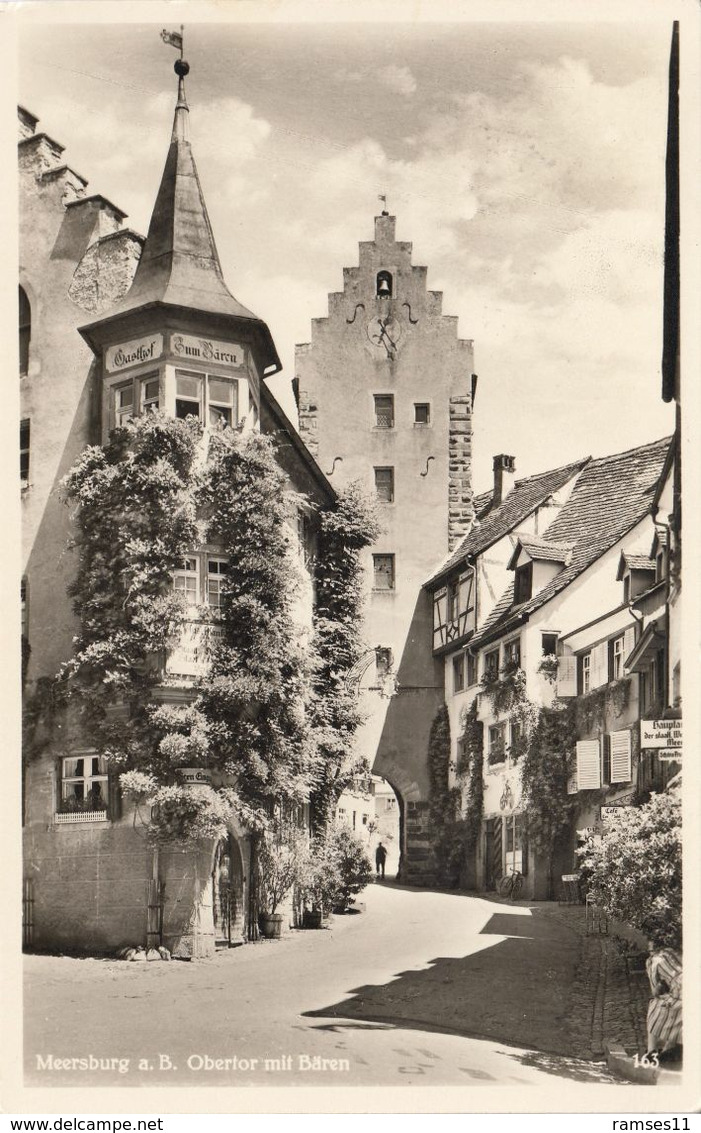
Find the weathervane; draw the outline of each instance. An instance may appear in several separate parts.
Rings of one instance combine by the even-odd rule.
[[[161,33],[161,38],[165,43],[174,47],[180,51],[180,59],[183,60],[184,25],[181,25],[180,32],[170,32],[166,29],[163,29]]]
[[[387,197],[386,193],[378,195],[378,199],[383,202],[384,206],[382,213],[383,216],[388,216],[389,214],[387,207]]]

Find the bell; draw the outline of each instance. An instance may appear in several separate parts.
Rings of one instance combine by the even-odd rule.
[[[378,279],[377,292],[377,297],[382,298],[390,298],[392,293],[389,279],[385,276],[383,276]]]

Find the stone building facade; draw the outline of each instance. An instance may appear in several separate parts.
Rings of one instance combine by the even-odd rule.
[[[360,685],[368,718],[358,742],[375,773],[386,778],[398,794],[402,820],[402,878],[409,880],[427,880],[428,846],[425,826],[428,788],[426,757],[430,724],[442,700],[441,672],[426,646],[431,611],[421,584],[432,566],[468,532],[473,516],[471,481],[472,407],[475,383],[472,341],[457,338],[457,318],[442,313],[442,294],[427,289],[427,268],[412,264],[412,244],[396,239],[396,218],[385,213],[375,218],[374,240],[359,243],[359,265],[343,269],[343,290],[329,295],[327,316],[313,319],[311,341],[296,348],[296,378],[301,436],[335,487],[356,480],[377,497],[383,532],[366,554],[367,614],[364,628],[368,647],[381,647],[377,668],[371,663]],[[383,696],[381,665],[385,663],[390,649],[394,682],[390,697]]]
[[[105,198],[87,194],[87,181],[63,162],[63,147],[37,130],[37,118],[20,108],[20,291],[21,475],[23,518],[23,647],[25,700],[43,704],[24,776],[25,941],[34,947],[108,950],[149,941],[185,958],[209,955],[217,944],[237,944],[257,933],[250,832],[234,819],[220,843],[152,850],[140,828],[138,807],[122,798],[118,781],[69,714],[55,717],[41,695],[71,655],[77,625],[67,592],[77,561],[69,547],[70,513],[59,484],[86,446],[103,444],[113,427],[154,407],[173,417],[199,416],[206,428],[216,421],[245,431],[260,429],[278,439],[278,462],[299,502],[289,518],[291,554],[297,554],[303,583],[294,613],[302,625],[311,625],[313,594],[310,572],[319,513],[334,502],[335,494],[263,380],[281,368],[268,326],[234,299],[224,281],[189,139],[183,63],[168,155],[146,240],[122,225],[126,215]],[[186,636],[166,659],[155,697],[163,704],[190,704],[202,671],[201,650]],[[209,603],[210,547],[194,547],[190,574],[196,575],[200,602]],[[129,708],[115,701],[115,719]]]

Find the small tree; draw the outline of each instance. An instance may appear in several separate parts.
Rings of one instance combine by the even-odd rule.
[[[594,899],[613,917],[645,933],[655,946],[682,947],[682,860],[681,801],[676,791],[652,796],[649,802],[637,808],[621,808],[614,827],[597,843],[591,835],[579,852],[583,876]]]
[[[302,867],[300,885],[302,898],[315,910],[322,911],[332,908],[344,913],[354,902],[354,898],[372,879],[372,865],[362,840],[343,824],[331,824],[325,831],[311,842]]]
[[[267,914],[274,915],[299,879],[303,852],[303,848],[298,837],[294,837],[283,843],[278,841],[275,835],[268,831],[258,840],[257,858],[259,873],[259,892],[261,908]]]

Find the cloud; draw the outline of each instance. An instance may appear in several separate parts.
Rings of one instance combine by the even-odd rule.
[[[391,64],[377,71],[377,76],[382,84],[393,91],[407,97],[413,95],[416,91],[417,87],[417,83],[409,68],[405,66],[399,66],[395,64]]]
[[[344,68],[340,68],[334,73],[333,77],[335,81],[342,82],[360,83],[366,79],[366,75],[361,71],[355,70],[355,71]]]

